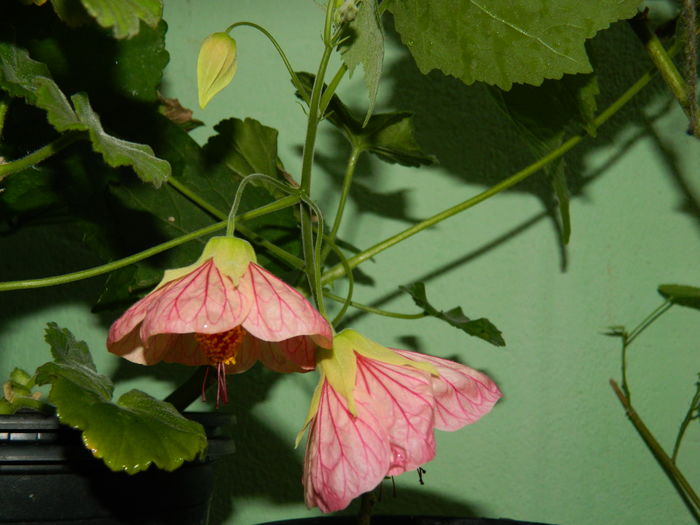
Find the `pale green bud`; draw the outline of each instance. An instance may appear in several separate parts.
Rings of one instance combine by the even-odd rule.
[[[200,48],[197,65],[198,98],[200,107],[204,108],[215,95],[230,83],[237,69],[237,56],[235,40],[225,32],[218,32],[212,34],[204,40]]]

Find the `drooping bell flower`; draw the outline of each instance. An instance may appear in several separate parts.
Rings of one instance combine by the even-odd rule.
[[[304,428],[309,427],[304,466],[305,501],[309,508],[317,506],[325,513],[343,509],[356,497],[375,488],[387,476],[394,476],[419,467],[435,457],[434,429],[453,431],[476,421],[489,411],[502,395],[495,383],[485,375],[466,366],[447,360],[414,352],[386,348],[351,330],[345,330],[335,336],[332,349],[319,349],[317,353],[318,368],[321,378],[314,395]]]
[[[210,365],[216,368],[219,387],[218,394],[226,402],[225,375],[247,371],[258,359],[270,369],[280,372],[308,371],[315,368],[315,346],[331,347],[332,331],[330,325],[300,293],[258,265],[253,248],[244,240],[232,237],[213,237],[208,241],[200,258],[190,266],[166,271],[162,280],[155,290],[130,307],[110,328],[107,343],[108,350],[133,362],[148,365],[163,361],[194,365]]]

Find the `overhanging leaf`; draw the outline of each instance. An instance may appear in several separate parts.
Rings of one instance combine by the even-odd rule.
[[[84,7],[97,21],[102,27],[111,28],[115,38],[120,39],[133,37],[138,33],[141,20],[151,27],[156,27],[162,16],[162,0],[81,0]]]
[[[470,335],[480,338],[496,346],[505,346],[505,342],[500,331],[486,318],[481,318],[473,320],[464,315],[461,307],[455,307],[445,312],[437,309],[429,303],[426,294],[424,282],[417,282],[407,286],[401,286],[400,289],[410,295],[418,307],[422,308],[427,315],[440,319]]]
[[[365,83],[367,87],[369,103],[367,112],[363,125],[366,125],[374,109],[382,70],[384,51],[384,37],[382,27],[377,8],[376,0],[363,0],[360,4],[356,17],[349,25],[350,40],[341,47],[341,56],[351,76],[360,63],[363,67]]]
[[[664,297],[668,299],[675,304],[693,308],[700,309],[700,288],[686,285],[667,284],[658,286],[658,292]]]
[[[132,390],[121,396],[116,403],[111,401],[113,386],[108,378],[96,372],[85,343],[76,341],[70,332],[52,323],[46,329],[46,339],[51,345],[55,360],[40,367],[37,371],[37,384],[52,384],[48,400],[55,405],[60,422],[82,431],[84,444],[112,470],[118,471],[122,470],[132,474],[148,468],[151,464],[168,471],[178,468],[185,461],[190,461],[203,456],[206,450],[207,443],[203,428],[197,423],[186,419],[169,404],[155,399],[140,391]]]
[[[514,82],[538,85],[546,78],[559,78],[566,73],[586,73],[592,70],[584,47],[585,41],[615,21],[632,17],[642,0],[598,0],[595,5],[577,0],[512,0],[505,2],[482,0],[444,0],[432,2],[421,0],[390,0],[385,3],[394,16],[396,29],[424,74],[436,68],[469,84],[479,80],[509,90]]]

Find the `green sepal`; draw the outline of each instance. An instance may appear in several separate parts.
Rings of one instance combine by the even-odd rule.
[[[207,442],[203,427],[197,423],[186,419],[170,404],[153,398],[140,391],[132,390],[121,396],[116,403],[112,401],[113,386],[109,378],[97,372],[86,344],[76,340],[68,330],[59,328],[55,323],[48,323],[45,340],[51,345],[54,361],[45,364],[37,369],[37,384],[52,384],[48,399],[56,408],[58,418],[62,423],[82,431],[83,442],[95,457],[101,458],[108,467],[115,471],[125,471],[132,474],[146,469],[152,464],[161,469],[171,471],[181,466],[183,462],[202,458],[206,452]]]
[[[439,310],[433,306],[428,301],[424,282],[417,282],[406,286],[398,287],[403,291],[409,294],[413,299],[416,305],[422,309],[428,315],[440,319],[472,336],[482,339],[496,346],[506,346],[501,331],[486,318],[481,318],[473,320],[466,316],[463,312],[461,307],[456,307],[446,311]]]

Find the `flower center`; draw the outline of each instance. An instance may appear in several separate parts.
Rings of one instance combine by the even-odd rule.
[[[212,365],[227,365],[236,363],[236,356],[246,332],[241,326],[237,326],[227,331],[213,334],[195,333],[195,338],[200,347],[207,357]]]

